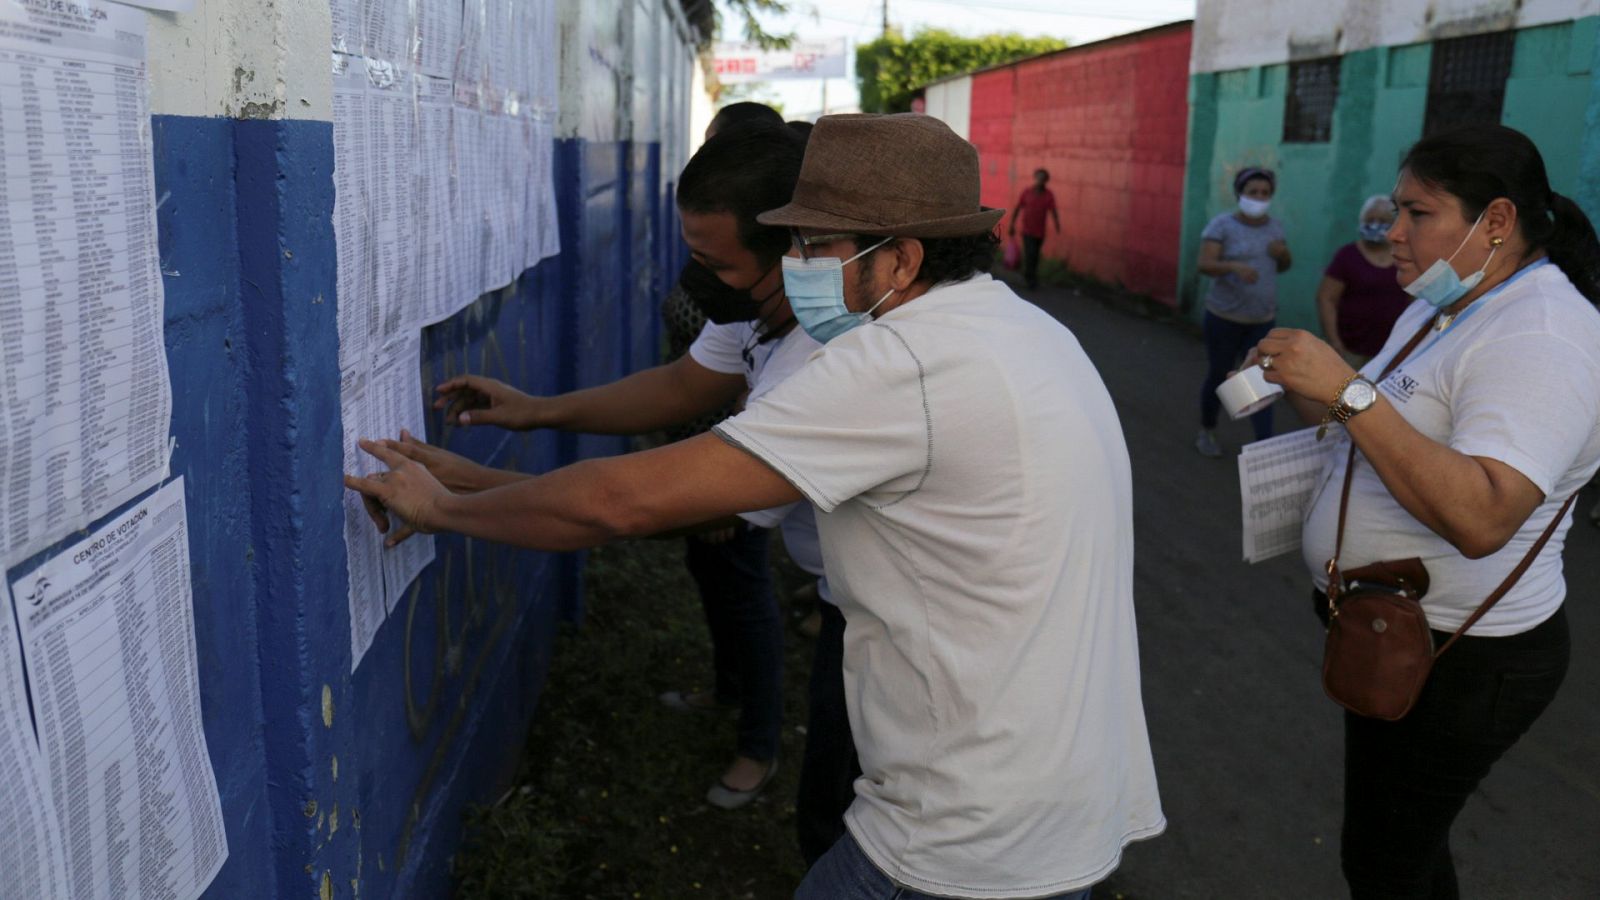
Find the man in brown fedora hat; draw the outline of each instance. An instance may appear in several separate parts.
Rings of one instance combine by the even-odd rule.
[[[1140,696],[1133,604],[1131,471],[1117,416],[1104,384],[1067,329],[988,275],[1000,211],[980,207],[977,152],[940,122],[922,116],[835,116],[822,119],[813,130],[792,203],[758,217],[763,224],[793,228],[793,248],[781,265],[789,308],[821,348],[800,370],[710,434],[642,453],[586,462],[471,496],[451,495],[421,466],[381,444],[362,445],[393,468],[378,478],[347,477],[347,483],[413,530],[445,529],[541,549],[573,549],[806,499],[816,507],[829,580],[845,618],[844,683],[861,769],[844,836],[810,871],[797,898],[967,897],[1007,898],[1080,897],[1115,868],[1126,843],[1164,830]]]

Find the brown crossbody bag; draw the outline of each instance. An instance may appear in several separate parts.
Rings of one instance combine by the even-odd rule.
[[[1335,553],[1328,563],[1328,623],[1322,672],[1323,688],[1330,698],[1355,714],[1388,721],[1401,720],[1415,705],[1435,661],[1513,587],[1538,556],[1566,514],[1577,494],[1569,498],[1519,564],[1442,646],[1436,648],[1420,601],[1429,588],[1429,576],[1420,558],[1378,562],[1342,573],[1339,568],[1356,452],[1352,439],[1341,495]],[[1434,323],[1430,320],[1384,369],[1377,381],[1381,382],[1415,349]]]

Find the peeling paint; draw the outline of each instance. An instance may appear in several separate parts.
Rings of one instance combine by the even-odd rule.
[[[330,686],[325,684],[322,689],[322,700],[321,702],[323,722],[326,728],[332,728],[334,715],[334,705],[332,692]]]
[[[284,107],[282,101],[275,99],[269,103],[249,102],[243,104],[239,109],[236,117],[244,119],[257,119],[264,120],[278,117]]]
[[[330,836],[336,833],[339,827],[339,808],[337,803],[335,803],[328,817],[328,831]]]
[[[320,892],[320,896],[321,900],[332,900],[333,896],[333,887],[331,870],[324,870],[321,883]]]
[[[304,813],[307,819],[317,816],[318,804],[317,799],[307,799],[304,809]]]
[[[331,757],[331,772],[332,780],[336,783],[339,777],[339,760],[336,754]]]

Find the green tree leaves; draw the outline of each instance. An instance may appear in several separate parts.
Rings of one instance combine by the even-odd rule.
[[[969,39],[937,28],[920,31],[909,39],[895,32],[857,47],[856,71],[863,112],[886,113],[909,111],[914,92],[931,82],[949,76],[1065,48],[1067,41],[1046,37],[1032,38],[1014,34],[992,34]]]

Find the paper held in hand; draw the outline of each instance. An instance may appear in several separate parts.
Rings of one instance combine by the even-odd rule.
[[[1305,429],[1246,445],[1238,458],[1241,497],[1243,558],[1246,562],[1256,563],[1296,550],[1300,547],[1303,521],[1331,448],[1343,445],[1338,441],[1317,442],[1315,427]]]

